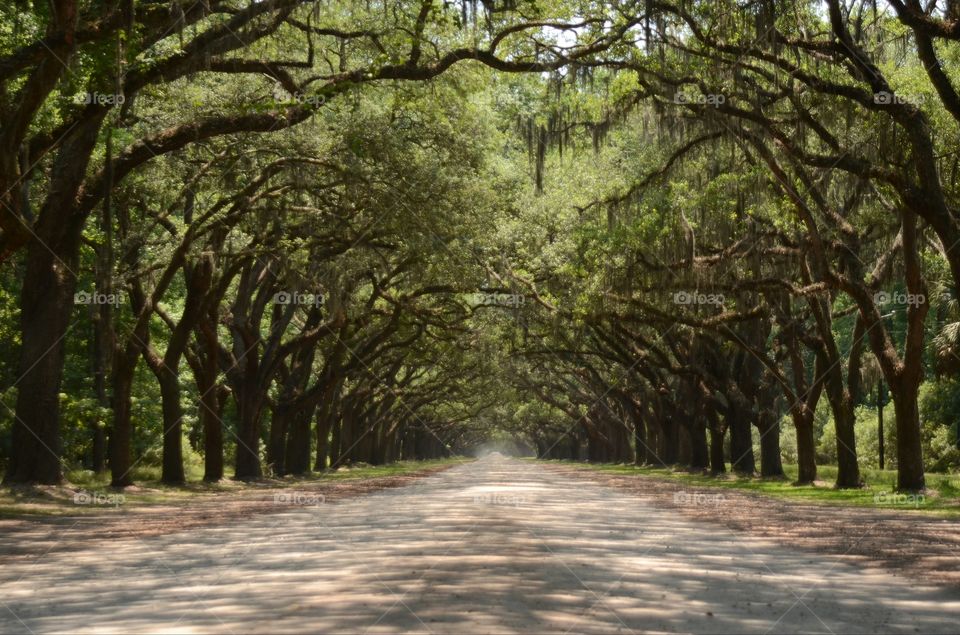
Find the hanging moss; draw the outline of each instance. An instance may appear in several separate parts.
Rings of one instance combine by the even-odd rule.
[[[611,124],[609,118],[605,118],[591,126],[593,151],[598,154],[610,130]]]
[[[536,130],[536,163],[535,174],[536,190],[539,194],[543,192],[543,175],[547,146],[547,129],[542,126],[538,126]]]

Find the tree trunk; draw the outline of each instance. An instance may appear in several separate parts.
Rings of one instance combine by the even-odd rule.
[[[140,319],[123,345],[115,346],[113,369],[113,430],[111,435],[110,448],[112,487],[124,487],[132,484],[132,442],[133,428],[131,406],[131,396],[135,371],[141,354],[145,352],[149,353],[149,322],[145,319]],[[131,306],[135,315],[141,315],[147,302],[140,286],[132,285],[131,292]],[[164,403],[164,416],[166,419],[168,405],[165,398]],[[161,382],[161,390],[165,386]],[[163,442],[166,444],[166,434]]]
[[[813,423],[813,412],[806,416],[794,415],[793,419],[796,432],[798,465],[798,476],[796,484],[801,485],[813,484],[816,479],[817,471],[815,456],[815,445]]]
[[[897,434],[897,454],[898,490],[919,491],[925,489],[925,482],[918,403],[918,390],[923,378],[923,357],[925,334],[924,321],[928,311],[927,290],[923,276],[921,259],[918,246],[917,215],[911,211],[904,211],[902,215],[903,247],[905,274],[908,291],[919,299],[908,306],[907,311],[908,324],[899,379],[895,387],[894,402],[895,427]]]
[[[111,482],[112,487],[124,487],[132,484],[132,446],[131,395],[134,373],[140,353],[132,354],[128,351],[118,351],[114,358],[112,385],[112,397],[113,423],[109,439]]]
[[[884,420],[884,408],[885,404],[883,398],[883,381],[877,383],[877,398],[876,403],[878,414],[878,463],[881,470],[885,469],[885,453]]]
[[[630,429],[626,423],[622,418],[610,415],[607,419],[607,428],[609,432],[608,436],[612,444],[611,450],[612,454],[612,460],[617,463],[632,463],[634,460],[630,439]]]
[[[761,476],[769,478],[783,478],[785,475],[783,470],[780,443],[780,427],[774,413],[767,412],[760,416],[761,427],[759,429],[760,435],[761,461]]]
[[[295,413],[288,428],[287,443],[285,450],[286,457],[285,462],[286,473],[296,475],[303,475],[308,473],[310,469],[311,445],[311,423],[316,409],[312,407],[302,408]]]
[[[180,391],[179,378],[172,370],[165,367],[160,374],[160,385],[162,401],[163,421],[163,448],[161,481],[168,484],[181,484],[185,482],[182,446],[182,425],[184,413],[180,399]]]
[[[925,487],[924,466],[922,456],[922,445],[916,387],[907,385],[891,386],[894,396],[894,410],[897,439],[897,489],[903,491],[922,491]]]
[[[204,482],[216,482],[222,479],[224,475],[224,457],[222,419],[224,406],[228,397],[225,390],[221,393],[221,387],[212,385],[210,390],[203,393],[201,399],[201,420],[204,436]]]
[[[854,426],[855,422],[855,414],[850,394],[845,386],[841,370],[837,365],[836,358],[831,356],[824,363],[828,369],[826,374],[824,386],[834,419],[836,435],[838,466],[838,472],[836,484],[836,488],[857,488],[861,486],[857,456]]]
[[[314,471],[320,472],[326,469],[328,464],[327,462],[330,454],[330,441],[329,441],[331,422],[331,414],[325,411],[317,420],[317,429],[316,433],[317,439],[317,450],[314,465]]]
[[[576,431],[572,433],[568,432],[566,436],[569,440],[571,457],[574,460],[582,460],[582,439],[578,431]]]
[[[699,416],[693,420],[689,426],[690,442],[690,467],[695,470],[706,470],[709,466],[709,454],[706,437],[706,425],[704,419]]]
[[[648,449],[646,445],[646,431],[644,423],[642,419],[638,413],[634,412],[633,415],[634,445],[635,445],[634,462],[637,465],[642,465],[648,463]]]
[[[373,465],[384,465],[386,462],[386,425],[383,424],[382,419],[378,416],[378,424],[372,433],[373,437],[373,444],[370,463]]]
[[[733,471],[741,474],[752,475],[756,470],[752,441],[751,428],[747,413],[740,406],[730,405],[727,421],[727,427],[730,433],[730,442],[731,464]]]
[[[58,250],[59,254],[52,253],[46,244],[30,242],[27,252],[26,269],[21,292],[21,322],[20,379],[17,385],[16,415],[11,430],[11,456],[4,483],[61,483],[63,475],[61,465],[62,443],[59,423],[59,398],[65,351],[65,337],[74,302],[75,279],[72,272],[77,268],[75,249]]]
[[[198,332],[199,340],[203,343],[202,347],[201,368],[195,379],[200,393],[200,417],[204,438],[204,482],[217,482],[223,478],[224,470],[222,416],[228,393],[225,387],[218,386],[217,381],[219,373],[219,343],[216,320],[218,311],[213,307],[208,310]]]
[[[368,415],[359,415],[354,418],[354,441],[353,446],[350,451],[352,462],[372,463],[377,422],[373,416]]]
[[[710,426],[710,465],[711,473],[715,475],[726,473],[724,450],[724,428],[718,422]]]
[[[330,448],[330,459],[329,466],[332,470],[338,467],[341,461],[341,448],[342,444],[341,440],[344,423],[340,417],[335,416],[332,420],[332,436]]]
[[[391,431],[386,432],[384,436],[384,451],[383,456],[385,464],[391,464],[397,461],[398,451],[398,426],[394,425]]]
[[[235,457],[235,479],[254,479],[262,477],[262,469],[259,455],[260,441],[260,413],[261,398],[257,391],[255,379],[245,374],[240,393],[235,396],[238,408],[238,430]]]
[[[659,420],[654,417],[644,418],[646,437],[645,443],[646,457],[645,464],[655,466],[663,466],[664,464],[659,453],[659,449],[662,445],[661,439],[662,435],[662,426]]]
[[[169,484],[182,484],[185,480],[182,445],[184,412],[181,402],[180,375],[180,364],[189,343],[190,336],[204,315],[204,298],[208,297],[213,271],[212,258],[203,258],[194,265],[183,263],[183,273],[187,288],[187,295],[183,312],[178,322],[172,327],[165,354],[161,357],[144,338],[143,355],[160,385],[162,401],[163,421],[163,436],[162,481]],[[186,220],[191,218],[192,203],[184,214]],[[138,297],[142,294],[139,289],[134,297]],[[158,287],[155,292],[163,291],[162,287]]]
[[[110,353],[114,346],[114,339],[112,335],[112,305],[108,303],[103,303],[94,307],[92,350],[93,366],[93,383],[94,393],[98,406],[106,411],[110,406],[108,386],[108,378]],[[91,425],[92,446],[91,469],[98,474],[106,470],[107,453],[106,436],[106,422],[97,418]],[[109,285],[100,284],[101,292],[105,294],[110,293]]]
[[[689,468],[692,466],[692,453],[691,426],[689,422],[688,415],[684,414],[682,417],[678,417],[677,431],[678,437],[678,463]]]
[[[21,337],[18,391],[15,416],[11,432],[11,457],[4,479],[4,483],[30,483],[56,484],[62,481],[62,444],[59,415],[59,397],[63,371],[66,335],[74,301],[81,235],[85,218],[75,208],[75,199],[86,172],[91,152],[96,143],[103,116],[90,118],[77,125],[62,141],[50,174],[51,182],[48,196],[31,231],[34,239],[27,244],[26,264],[21,293]],[[27,238],[19,219],[7,224],[9,208],[1,214],[5,241],[15,240],[17,234]],[[4,189],[0,197],[17,196],[19,188]],[[0,259],[8,254],[16,245],[8,244],[0,250]],[[7,154],[0,162],[17,162],[16,155]],[[0,179],[5,177],[6,169],[0,169]]]
[[[666,465],[674,465],[677,463],[679,454],[679,435],[678,426],[674,418],[673,413],[669,413],[663,418],[662,433],[662,450],[660,454],[663,461]]]
[[[860,478],[857,457],[855,431],[855,413],[851,403],[842,403],[834,411],[836,434],[838,465],[837,488],[859,488],[862,484]]]
[[[277,476],[282,476],[286,474],[285,457],[290,420],[292,415],[290,407],[285,404],[278,404],[273,410],[267,447],[267,462],[271,467],[273,474]]]
[[[348,465],[353,462],[355,422],[352,410],[347,403],[341,414],[339,433],[338,466],[343,465]]]

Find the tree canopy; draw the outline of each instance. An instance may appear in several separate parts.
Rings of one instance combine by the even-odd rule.
[[[958,180],[960,13],[955,2],[723,0],[700,1],[447,0],[159,0],[23,0],[0,7],[0,404],[4,481],[55,483],[77,468],[110,471],[114,486],[130,485],[144,466],[154,465],[167,483],[305,473],[360,462],[375,464],[461,453],[498,439],[528,445],[541,457],[645,463],[783,477],[783,462],[796,463],[801,484],[816,481],[818,465],[837,464],[837,487],[858,487],[864,466],[896,466],[900,489],[923,490],[925,472],[958,466],[960,222]]]

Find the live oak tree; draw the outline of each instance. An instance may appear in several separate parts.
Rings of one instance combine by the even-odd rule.
[[[187,455],[202,454],[206,480],[306,473],[358,462],[376,463],[449,454],[499,434],[513,435],[545,456],[636,463],[783,478],[783,424],[793,427],[799,483],[817,481],[818,411],[830,413],[840,487],[858,487],[863,481],[855,412],[866,400],[863,368],[876,368],[894,399],[898,487],[922,490],[925,463],[920,387],[930,375],[930,322],[937,322],[940,373],[955,344],[932,288],[956,295],[960,273],[957,221],[957,15],[937,3],[664,1],[622,2],[313,2],[64,2],[6,7],[0,38],[0,293],[20,303],[0,324],[20,367],[4,366],[10,444],[5,482],[57,482],[80,454],[95,471],[109,466],[114,486],[129,485],[149,452],[160,452],[162,481],[184,483]],[[63,417],[84,402],[80,427]]]
[[[0,252],[5,260],[25,251],[21,307],[20,395],[13,427],[14,452],[5,480],[55,482],[61,478],[58,396],[64,358],[63,342],[69,322],[66,310],[74,294],[84,226],[96,207],[110,205],[112,191],[133,173],[162,156],[227,135],[269,133],[309,121],[322,106],[367,83],[389,80],[424,81],[441,75],[461,60],[473,60],[505,72],[544,72],[611,48],[638,19],[635,15],[602,7],[572,22],[543,19],[493,6],[464,25],[457,8],[426,1],[359,8],[350,3],[328,5],[304,0],[278,0],[239,6],[231,2],[183,3],[85,2],[65,0],[29,8],[9,7],[1,73],[3,126],[0,143],[4,158],[0,168]],[[589,29],[573,47],[541,46],[535,35],[572,24]],[[205,92],[195,104],[154,113],[181,100],[195,85]],[[246,90],[231,91],[234,82],[215,83],[212,78],[240,76]],[[123,359],[129,364],[136,351],[130,349]]]

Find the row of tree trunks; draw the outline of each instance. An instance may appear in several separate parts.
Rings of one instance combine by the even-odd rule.
[[[436,435],[422,425],[408,426],[400,438],[400,456],[402,460],[427,460],[447,457],[451,454],[448,449]]]

